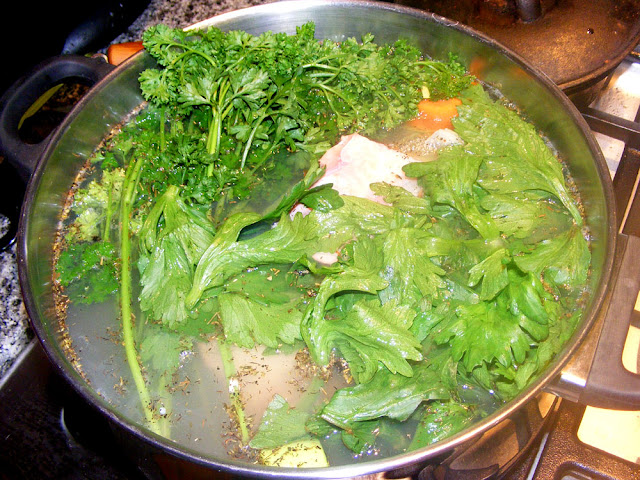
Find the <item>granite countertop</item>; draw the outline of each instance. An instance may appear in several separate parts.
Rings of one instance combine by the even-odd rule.
[[[0,378],[7,372],[17,357],[33,338],[28,319],[22,300],[18,278],[16,258],[16,247],[15,243],[0,253]],[[271,1],[272,0],[183,0],[151,0],[147,7],[125,32],[114,39],[111,43],[119,43],[140,40],[143,32],[149,26],[160,23],[173,27],[184,27],[209,18],[214,15]],[[7,218],[0,216],[0,231],[6,227]]]
[[[19,354],[34,336],[29,328],[28,319],[24,307],[18,282],[15,248],[15,243],[0,254],[0,317],[1,321],[0,330],[0,377],[5,373]],[[2,225],[6,222],[6,218],[2,218]]]
[[[140,40],[143,31],[148,27],[158,23],[163,23],[171,27],[185,27],[211,17],[217,14],[264,3],[269,3],[270,0],[184,0],[179,1],[163,0],[151,0],[148,7],[133,23],[126,32],[114,39],[114,43]]]

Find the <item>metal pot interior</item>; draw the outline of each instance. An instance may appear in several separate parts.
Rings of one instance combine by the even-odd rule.
[[[476,72],[481,79],[499,89],[548,137],[567,164],[581,194],[592,241],[592,293],[582,321],[570,342],[543,376],[512,402],[474,427],[429,448],[408,454],[355,466],[330,468],[325,471],[278,471],[277,477],[318,476],[325,478],[350,477],[412,464],[443,453],[494,425],[537,393],[559,370],[573,352],[593,321],[602,301],[612,265],[615,227],[611,183],[603,158],[584,121],[568,99],[542,74],[502,47],[481,34],[434,15],[389,4],[348,1],[295,1],[264,5],[219,16],[194,27],[214,25],[224,30],[239,29],[255,34],[268,30],[294,32],[296,26],[314,20],[318,37],[339,40],[373,31],[379,44],[406,37],[435,59],[445,59],[449,51],[456,53],[464,64],[482,64],[482,69]],[[21,221],[19,259],[21,282],[26,305],[35,330],[51,359],[78,390],[105,414],[137,435],[147,438],[172,452],[218,468],[229,468],[237,473],[264,476],[275,476],[274,469],[230,462],[227,458],[208,458],[189,448],[163,441],[132,420],[127,412],[114,410],[74,368],[68,336],[56,318],[52,289],[52,243],[67,195],[76,174],[103,138],[142,102],[137,83],[138,74],[153,61],[142,52],[118,68],[92,90],[68,117],[49,145],[30,183]]]

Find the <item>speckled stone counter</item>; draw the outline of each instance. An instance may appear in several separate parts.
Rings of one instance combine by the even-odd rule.
[[[0,253],[0,317],[1,321],[0,332],[0,378],[11,365],[13,361],[33,337],[29,327],[28,319],[23,305],[18,280],[15,249],[15,243],[5,251]]]
[[[143,31],[150,26],[160,22],[172,27],[185,27],[189,25],[206,19],[217,14],[251,6],[270,2],[270,0],[219,0],[215,1],[199,0],[184,0],[180,1],[158,0],[152,0],[147,8],[130,27],[127,31],[115,39],[114,43],[121,42],[139,40]]]
[[[18,278],[16,259],[16,249],[15,244],[0,253],[0,378],[10,368],[16,358],[33,338],[28,319],[22,300]],[[127,31],[115,38],[111,43],[116,43],[140,40],[142,33],[147,27],[159,23],[163,23],[172,27],[184,27],[208,18],[217,14],[268,2],[270,0],[219,0],[215,1],[199,0],[183,0],[179,1],[161,0],[152,0],[145,11],[134,21]],[[1,227],[6,218],[0,218],[0,229]]]

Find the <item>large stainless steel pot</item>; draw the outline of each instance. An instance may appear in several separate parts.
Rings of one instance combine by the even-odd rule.
[[[481,79],[499,87],[554,144],[562,158],[566,160],[582,196],[592,243],[593,264],[591,291],[582,320],[572,338],[543,374],[515,399],[493,414],[470,428],[433,446],[406,454],[357,465],[305,470],[271,468],[230,461],[226,458],[206,458],[194,451],[158,437],[107,404],[73,367],[65,352],[65,336],[53,313],[52,274],[52,243],[66,196],[77,172],[105,135],[142,101],[137,82],[139,72],[153,63],[143,51],[107,74],[77,106],[46,144],[31,178],[22,212],[19,236],[19,269],[25,303],[34,328],[50,359],[75,388],[145,452],[145,460],[152,463],[161,455],[174,456],[200,466],[233,474],[275,478],[351,478],[368,475],[390,478],[417,475],[426,464],[440,460],[472,443],[485,432],[522,411],[544,391],[561,391],[564,395],[599,406],[623,408],[640,408],[640,380],[623,369],[619,354],[638,289],[638,274],[632,271],[640,250],[639,239],[621,236],[617,233],[611,180],[604,159],[585,122],[573,105],[549,79],[514,54],[482,34],[438,16],[394,5],[374,2],[302,0],[269,4],[224,14],[197,25],[201,27],[214,25],[225,30],[242,29],[254,34],[269,30],[294,32],[296,26],[311,20],[315,22],[317,36],[339,40],[373,31],[378,42],[389,42],[401,37],[407,38],[434,58],[445,58],[449,51],[457,53],[466,65],[479,58],[484,66],[477,74]],[[610,362],[603,369],[597,365],[590,369],[593,358],[599,356]],[[602,322],[610,332],[603,336],[600,348],[596,348]],[[5,149],[8,143],[3,130],[0,140]],[[616,314],[605,319],[609,304]]]

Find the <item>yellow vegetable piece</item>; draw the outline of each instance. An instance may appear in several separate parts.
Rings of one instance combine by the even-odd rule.
[[[273,449],[262,449],[260,453],[260,460],[262,464],[271,466],[301,468],[328,467],[329,464],[322,446],[319,441],[315,439],[298,441]]]

